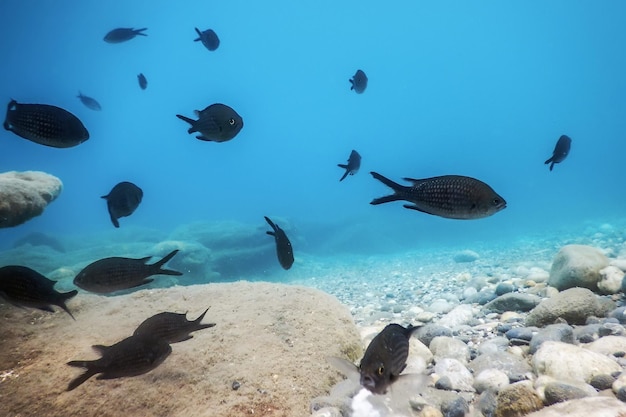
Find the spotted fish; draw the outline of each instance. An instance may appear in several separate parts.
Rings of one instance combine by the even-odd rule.
[[[55,106],[42,104],[21,104],[12,99],[8,104],[4,128],[23,138],[42,145],[58,148],[67,148],[79,145],[89,139],[89,133],[80,120],[74,115],[66,110]]]
[[[200,31],[198,28],[194,28],[198,35],[198,38],[194,39],[194,41],[199,41],[210,51],[214,51],[220,46],[220,41],[216,33],[212,29],[208,29],[204,31]]]
[[[102,355],[98,360],[86,360],[71,361],[66,364],[75,367],[81,367],[87,369],[83,374],[71,381],[67,387],[67,391],[73,390],[96,374],[100,374],[96,379],[110,379],[134,376],[144,374],[156,368],[168,357],[172,350],[171,346],[165,340],[145,335],[139,336],[133,335],[111,346],[97,345],[92,347]]]
[[[17,306],[34,308],[46,311],[53,312],[52,305],[56,305],[64,310],[73,318],[72,314],[66,306],[66,301],[73,297],[77,294],[76,289],[66,293],[59,293],[53,288],[56,282],[47,278],[29,267],[11,265],[0,268],[0,297]]]
[[[375,172],[371,172],[372,176],[394,190],[394,194],[374,199],[370,204],[375,205],[400,200],[404,200],[414,203],[403,207],[429,214],[452,219],[476,219],[490,216],[507,207],[506,201],[488,185],[481,181],[470,177],[450,175],[421,179],[404,178],[405,180],[414,183],[410,186],[403,186],[392,181]]]
[[[117,28],[108,32],[104,37],[104,41],[108,43],[121,43],[130,40],[139,35],[144,36],[148,35],[142,32],[148,29],[146,28],[137,29],[131,28]]]
[[[272,227],[273,231],[267,231],[266,233],[274,237],[276,244],[276,249],[279,262],[284,269],[286,270],[290,269],[294,262],[293,248],[290,241],[284,231],[277,225],[271,221],[268,217],[264,217],[267,223]]]
[[[138,259],[121,257],[112,257],[101,259],[90,264],[78,273],[73,282],[78,287],[91,292],[103,294],[134,288],[143,285],[147,284],[153,281],[150,276],[159,274],[164,275],[181,276],[182,272],[160,268],[178,253],[178,250],[174,250],[158,262],[148,265],[146,263],[152,256]]]
[[[207,308],[199,317],[194,320],[187,320],[186,314],[182,314],[170,312],[165,312],[159,313],[147,319],[138,326],[133,335],[150,335],[165,340],[169,343],[175,343],[187,340],[193,337],[189,333],[207,328],[215,327],[215,323],[200,324],[208,310]]]
[[[545,164],[550,164],[549,170],[552,171],[555,164],[561,162],[566,159],[570,151],[571,145],[571,138],[566,135],[561,135],[556,144],[552,157],[545,161]]]
[[[348,160],[348,164],[338,164],[338,167],[343,168],[346,170],[342,177],[341,177],[339,181],[343,181],[348,175],[353,175],[357,173],[360,167],[361,163],[361,156],[356,150],[352,150]]]
[[[349,81],[351,84],[351,90],[354,90],[358,94],[362,94],[367,87],[368,79],[366,75],[363,71],[359,69],[355,74]]]
[[[198,132],[201,134],[195,137],[200,140],[207,141],[224,142],[233,139],[243,127],[243,121],[241,117],[235,110],[228,106],[220,103],[216,103],[207,107],[201,111],[196,110],[195,112],[198,117],[197,121],[181,115],[175,115],[180,119],[190,124],[192,126],[188,129],[188,133]]]

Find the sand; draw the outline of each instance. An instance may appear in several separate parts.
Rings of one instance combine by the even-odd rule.
[[[81,292],[67,304],[77,321],[59,309],[55,314],[0,304],[0,414],[10,416],[211,416],[276,416],[293,417],[310,415],[309,405],[312,398],[327,394],[330,387],[342,377],[327,364],[326,357],[332,355],[357,359],[361,357],[361,340],[348,310],[333,297],[315,289],[278,284],[239,282],[139,291],[126,295],[106,297]],[[93,377],[74,390],[67,393],[67,384],[83,370],[65,365],[69,360],[96,360],[99,356],[90,346],[96,344],[110,345],[130,335],[143,320],[161,311],[188,312],[188,319],[194,319],[211,306],[203,321],[218,323],[215,327],[195,332],[192,339],[172,345],[172,353],[159,367],[143,375],[110,380],[98,380]],[[242,384],[237,391],[232,388],[233,380]]]

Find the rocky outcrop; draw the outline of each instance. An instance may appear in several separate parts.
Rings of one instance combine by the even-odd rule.
[[[44,172],[34,171],[18,172],[13,171],[0,174],[0,228],[14,227],[42,214],[48,204],[55,200],[62,191],[62,183],[60,179]]]

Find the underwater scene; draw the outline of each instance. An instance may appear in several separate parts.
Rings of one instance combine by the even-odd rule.
[[[358,1],[184,1],[0,1],[0,97],[6,105],[0,141],[0,416],[25,416],[508,417],[626,417],[626,194],[623,189],[626,119],[626,3],[618,1],[397,1],[390,4]]]

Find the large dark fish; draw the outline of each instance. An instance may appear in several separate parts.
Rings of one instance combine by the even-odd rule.
[[[178,250],[174,250],[158,262],[148,265],[145,263],[152,257],[150,256],[138,259],[121,257],[112,257],[101,259],[90,264],[79,272],[73,281],[76,286],[87,291],[101,294],[105,294],[117,291],[129,289],[150,283],[154,280],[148,277],[159,274],[164,275],[181,276],[181,272],[160,268],[165,264],[174,256],[178,253]]]
[[[366,75],[363,71],[359,69],[355,74],[349,81],[351,84],[351,90],[354,90],[358,94],[363,93],[367,87],[368,79]]]
[[[67,362],[68,365],[87,369],[83,374],[71,381],[67,388],[67,392],[73,390],[94,375],[101,374],[96,379],[110,379],[140,375],[148,372],[156,368],[168,357],[172,350],[171,346],[165,340],[143,335],[141,336],[131,336],[111,346],[97,345],[92,347],[102,355],[100,359],[86,361],[82,360]]]
[[[545,164],[550,164],[549,170],[552,171],[555,163],[559,163],[566,159],[569,153],[571,145],[571,138],[566,135],[561,135],[556,144],[552,157],[545,161]]]
[[[59,252],[65,252],[65,249],[61,243],[55,238],[40,232],[33,232],[17,240],[13,244],[13,249],[23,245],[29,244],[33,246],[46,246]]]
[[[375,205],[400,200],[408,201],[414,204],[403,206],[406,208],[450,219],[476,219],[490,216],[507,207],[506,201],[488,185],[474,178],[454,175],[450,175],[421,179],[403,178],[414,184],[410,186],[403,186],[392,181],[375,172],[371,172],[373,177],[394,190],[394,194],[372,200],[370,204]]]
[[[56,305],[64,310],[73,318],[72,314],[66,306],[65,302],[77,294],[76,289],[66,293],[58,293],[53,287],[56,282],[27,267],[10,265],[0,268],[0,297],[12,304],[23,307],[35,308],[46,311],[53,312],[52,305]]]
[[[104,41],[108,43],[119,43],[124,42],[130,40],[139,35],[144,36],[148,35],[142,32],[148,29],[146,28],[139,29],[127,28],[117,28],[108,32],[104,37]]]
[[[349,175],[353,175],[357,173],[360,167],[361,163],[361,156],[356,150],[352,150],[348,160],[348,164],[338,164],[338,167],[346,169],[346,171],[340,179],[339,181],[343,180]]]
[[[109,194],[100,197],[107,200],[107,206],[110,218],[115,228],[119,228],[118,218],[130,216],[137,208],[142,201],[143,193],[142,189],[130,182],[120,182],[113,187]]]
[[[194,28],[198,35],[198,38],[194,39],[194,41],[201,41],[204,46],[210,51],[215,51],[219,47],[220,41],[217,35],[212,29],[208,29],[204,31],[200,31],[198,28]]]
[[[199,119],[197,121],[181,115],[175,115],[192,126],[188,129],[188,133],[199,132],[200,134],[195,138],[205,141],[225,142],[234,138],[243,127],[243,121],[240,115],[232,108],[223,104],[218,103],[210,105],[201,111],[196,110],[195,112]]]
[[[200,324],[208,309],[194,320],[188,321],[185,314],[166,312],[159,313],[147,319],[139,325],[133,334],[136,335],[148,335],[165,340],[169,343],[175,343],[187,340],[193,337],[189,333],[207,328],[215,327],[216,323]]]
[[[88,108],[95,111],[99,111],[101,110],[101,106],[98,102],[98,101],[91,97],[83,95],[80,91],[77,97],[78,97],[83,104]]]
[[[273,231],[268,231],[265,233],[272,236],[275,238],[277,255],[280,265],[286,270],[290,269],[294,262],[294,258],[292,245],[284,231],[277,225],[272,222],[268,217],[264,216],[267,223],[272,227]]]
[[[55,106],[42,104],[21,104],[12,99],[8,104],[4,128],[23,138],[42,145],[58,148],[66,148],[76,146],[89,139],[89,132],[78,118],[66,110]]]
[[[148,83],[146,78],[143,73],[139,73],[137,77],[138,78],[138,82],[141,89],[144,90],[147,88]]]

